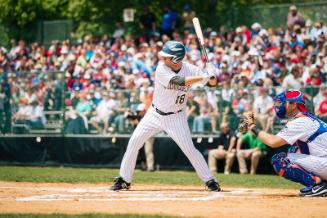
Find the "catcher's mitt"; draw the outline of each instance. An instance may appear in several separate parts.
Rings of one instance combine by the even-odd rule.
[[[240,118],[239,126],[238,127],[238,131],[243,134],[243,133],[247,132],[250,125],[254,124],[254,117],[253,112],[245,112]]]

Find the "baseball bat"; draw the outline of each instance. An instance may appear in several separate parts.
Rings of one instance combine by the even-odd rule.
[[[210,62],[209,61],[206,49],[204,43],[204,39],[202,31],[199,20],[197,17],[195,17],[192,19],[195,31],[200,44],[201,51],[205,58],[205,63],[204,67],[206,67],[206,64]],[[209,82],[210,85],[216,85],[216,83],[215,76],[211,76]],[[210,80],[214,80],[214,82],[210,82]],[[213,83],[215,84],[212,84]]]
[[[205,62],[208,63],[209,61],[206,49],[204,45],[204,39],[202,31],[199,20],[197,17],[194,17],[192,21],[193,21],[194,28],[198,39],[200,44],[200,46],[202,53],[203,54],[205,58]]]

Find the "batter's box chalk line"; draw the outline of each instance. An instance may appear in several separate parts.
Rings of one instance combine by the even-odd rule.
[[[127,191],[117,192],[108,190],[108,188],[81,188],[65,189],[61,188],[56,190],[54,188],[50,190],[48,189],[46,194],[42,194],[29,196],[21,197],[16,198],[16,201],[30,202],[41,201],[97,201],[102,202],[125,201],[147,201],[151,202],[158,201],[210,201],[215,200],[221,198],[257,198],[263,193],[255,192],[249,189],[236,189],[226,192],[217,192],[195,191],[181,191],[175,190],[163,191],[143,191],[139,192],[136,190],[132,192]],[[43,187],[41,191],[46,191]]]

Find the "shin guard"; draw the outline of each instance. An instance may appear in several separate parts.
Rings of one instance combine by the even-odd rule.
[[[291,161],[287,158],[287,154],[285,153],[278,153],[280,154],[275,154],[272,158],[271,162],[277,174],[287,179],[295,182],[300,183],[306,186],[313,186],[317,184],[321,183],[322,179],[318,176],[314,175],[314,174],[309,172],[297,164],[291,163]]]

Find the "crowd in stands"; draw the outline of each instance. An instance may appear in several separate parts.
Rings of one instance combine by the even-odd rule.
[[[167,6],[163,15],[162,24],[158,26],[154,16],[147,8],[139,21],[143,36],[124,35],[124,24],[118,23],[115,33],[98,36],[86,35],[83,39],[58,41],[54,40],[49,47],[36,42],[28,45],[22,40],[12,40],[10,48],[0,47],[0,72],[7,72],[2,74],[2,87],[9,84],[11,92],[5,92],[4,88],[0,89],[0,116],[1,120],[0,131],[5,132],[5,119],[12,115],[13,122],[23,122],[31,128],[39,128],[46,124],[47,118],[43,111],[57,111],[66,106],[66,119],[65,128],[68,133],[88,133],[92,129],[102,133],[115,132],[122,133],[129,132],[128,116],[150,107],[153,91],[154,72],[159,61],[158,53],[166,41],[171,39],[183,42],[187,49],[186,61],[202,67],[203,61],[196,36],[190,22],[196,13],[186,6],[180,18],[185,21],[183,31],[179,31],[175,28],[178,14]],[[204,29],[205,43],[210,61],[217,67],[217,76],[218,84],[217,88],[199,91],[196,86],[189,97],[188,108],[190,127],[193,133],[217,132],[221,123],[228,123],[231,129],[236,130],[239,115],[248,110],[254,110],[263,129],[272,131],[275,118],[272,109],[272,97],[281,90],[296,89],[305,90],[307,98],[311,101],[316,114],[323,119],[327,119],[327,89],[323,87],[327,82],[327,28],[323,23],[305,20],[293,5],[289,13],[286,28],[271,28],[255,23],[249,27],[241,26],[231,29],[221,26],[217,29],[209,28]],[[10,97],[10,113],[3,102]]]

